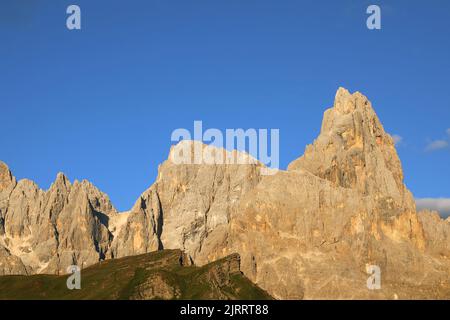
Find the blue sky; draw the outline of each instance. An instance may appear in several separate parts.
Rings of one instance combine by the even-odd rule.
[[[416,197],[449,198],[450,164],[449,134],[450,121],[450,2],[445,0],[424,1],[371,1],[197,0],[87,1],[1,0],[0,8],[0,159],[7,163],[18,178],[30,178],[47,189],[59,171],[65,172],[70,179],[88,179],[109,195],[118,210],[129,209],[142,191],[151,185],[156,177],[158,164],[167,158],[171,132],[177,128],[193,129],[193,120],[202,120],[205,128],[280,128],[280,159],[282,168],[303,153],[304,147],[318,135],[324,109],[332,105],[336,89],[340,86],[368,95],[387,132],[401,136],[398,151],[403,165],[406,183]],[[71,4],[80,5],[82,14],[82,30],[70,31],[66,28],[66,8]],[[373,31],[366,29],[366,9],[369,4],[379,4],[382,14],[382,29]]]

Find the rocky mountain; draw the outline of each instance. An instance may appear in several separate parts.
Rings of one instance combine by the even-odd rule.
[[[209,256],[220,251],[222,256],[229,253],[224,245],[227,234],[232,213],[242,196],[257,185],[261,177],[259,170],[264,167],[257,162],[249,164],[216,164],[206,165],[184,164],[174,164],[172,160],[174,153],[181,149],[187,149],[193,153],[197,146],[204,151],[206,147],[199,142],[183,141],[171,149],[168,160],[159,167],[159,172],[156,181],[148,190],[143,193],[129,213],[121,229],[116,231],[117,235],[112,245],[111,257],[120,257],[132,254],[149,252],[163,248],[168,249],[181,249],[188,253],[191,259],[200,265],[212,261]],[[245,157],[243,153],[235,152],[231,155],[235,157]],[[227,152],[215,148],[216,152]]]
[[[86,181],[71,184],[61,173],[48,191],[42,191],[32,182],[23,179],[18,183],[4,163],[0,167],[0,274],[63,273],[70,264],[87,266],[101,260],[136,255],[163,249],[182,249],[195,265],[203,265],[237,252],[241,258],[241,269],[248,278],[278,299],[353,298],[450,298],[450,223],[429,212],[417,213],[413,197],[403,182],[403,173],[393,140],[385,131],[367,98],[359,92],[352,94],[341,87],[337,92],[333,106],[325,112],[320,134],[312,144],[307,146],[303,156],[292,162],[286,171],[281,170],[273,175],[263,175],[264,166],[255,160],[244,164],[178,164],[173,157],[182,150],[192,154],[197,151],[219,153],[239,158],[249,156],[239,152],[229,152],[191,141],[184,141],[171,148],[168,159],[159,168],[156,182],[141,195],[129,212],[118,214],[106,196]],[[370,291],[366,285],[369,265],[377,265],[382,273],[382,289]]]
[[[21,180],[17,182],[5,164],[0,163],[0,202],[0,258],[0,274],[24,274],[47,273],[65,274],[68,266],[75,264],[86,266],[93,264],[104,258],[112,240],[112,235],[108,228],[109,220],[118,214],[111,204],[107,196],[101,192],[90,183],[86,181],[70,183],[62,173],[58,174],[56,180],[47,191],[42,191],[34,182],[27,180]]]
[[[416,211],[413,197],[404,185],[401,166],[392,139],[384,130],[369,101],[360,93],[350,94],[346,89],[339,89],[336,95],[334,106],[325,112],[321,133],[312,145],[307,146],[304,155],[290,164],[288,170],[273,176],[265,176],[258,185],[241,199],[235,218],[231,220],[229,237],[231,251],[240,252],[242,259],[242,269],[247,276],[277,298],[347,298],[425,298],[450,296],[450,273],[448,256],[435,255],[433,243],[449,240],[425,229]],[[369,290],[365,286],[367,278],[366,268],[369,264],[379,266],[382,272],[382,290]],[[450,227],[447,223],[439,219],[442,228],[446,230]]]
[[[450,257],[450,219],[443,220],[437,212],[428,210],[424,210],[417,213],[424,229],[426,240],[427,238],[427,245],[428,251],[431,251],[435,256],[442,257]]]

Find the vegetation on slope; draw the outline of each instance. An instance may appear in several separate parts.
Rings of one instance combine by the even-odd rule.
[[[255,285],[239,271],[239,255],[233,255],[201,267],[186,265],[183,253],[179,250],[164,250],[141,255],[103,261],[81,271],[81,289],[68,290],[66,283],[69,275],[59,276],[54,275],[0,276],[0,299],[272,299],[267,293]]]

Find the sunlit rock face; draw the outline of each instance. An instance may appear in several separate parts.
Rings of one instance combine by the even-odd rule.
[[[257,186],[243,196],[231,221],[228,239],[230,250],[240,252],[244,273],[274,296],[281,299],[350,298],[410,298],[449,297],[449,273],[448,252],[440,250],[437,256],[432,244],[445,238],[446,222],[436,217],[436,221],[430,221],[425,233],[423,225],[416,212],[413,197],[403,183],[403,172],[391,137],[385,132],[368,99],[360,93],[351,94],[341,87],[336,94],[334,106],[325,112],[320,135],[312,145],[307,146],[304,155],[290,164],[287,172],[280,172],[276,175],[263,177]],[[379,290],[369,290],[366,285],[368,276],[365,269],[369,265],[378,265],[382,271],[383,287]],[[439,233],[431,231],[437,224],[441,225]]]
[[[237,205],[243,194],[254,188],[261,179],[260,169],[264,167],[256,161],[248,161],[243,164],[212,164],[176,164],[172,161],[174,152],[181,147],[192,152],[198,147],[205,152],[207,147],[200,142],[194,141],[183,141],[171,149],[168,159],[160,166],[156,182],[146,191],[140,197],[130,212],[128,218],[118,236],[114,241],[112,253],[119,257],[131,253],[142,253],[159,249],[182,249],[198,264],[203,264],[211,261],[219,252],[225,254],[227,251],[226,240],[229,224],[233,210]],[[246,157],[243,153],[233,152],[230,156],[239,157]],[[215,152],[227,153],[225,150],[214,148]]]
[[[63,174],[58,174],[56,180],[47,191],[40,190],[34,182],[27,180],[21,180],[16,183],[14,178],[9,178],[10,174],[2,175],[2,185],[9,180],[8,195],[2,190],[3,202],[1,212],[0,245],[3,249],[3,253],[0,257],[0,264],[9,265],[8,261],[15,261],[15,265],[20,265],[19,261],[24,265],[27,274],[42,273],[63,274],[67,272],[67,267],[73,265],[88,266],[103,259],[108,250],[111,239],[111,235],[108,229],[108,219],[117,214],[106,195],[102,193],[87,181],[70,183]],[[0,268],[0,274],[21,274],[25,272],[23,268],[7,268],[4,266]]]
[[[28,179],[17,182],[5,164],[0,163],[0,274],[64,273],[68,265],[75,264],[85,267],[101,260],[139,254],[164,249],[182,249],[193,264],[202,265],[233,253],[240,253],[241,270],[253,281],[278,299],[433,298],[450,298],[450,240],[449,222],[430,212],[417,213],[412,195],[403,183],[403,173],[393,140],[385,131],[369,100],[360,93],[350,93],[341,87],[337,92],[333,106],[325,111],[320,134],[312,144],[307,146],[303,156],[293,161],[286,170],[272,175],[263,175],[264,166],[256,160],[241,164],[214,163],[210,164],[180,164],[172,159],[180,148],[191,154],[197,150],[228,154],[226,150],[209,147],[194,141],[184,141],[172,147],[167,160],[159,166],[157,179],[137,200],[134,206],[126,213],[117,213],[107,196],[86,181],[70,183],[61,173],[49,190],[43,191]],[[368,266],[378,266],[381,271],[381,290],[370,290],[367,286]],[[232,156],[245,158],[249,155],[234,151]]]
[[[355,189],[364,195],[384,197],[389,197],[398,205],[413,210],[415,208],[410,194],[403,183],[403,174],[400,161],[398,157],[392,137],[385,132],[368,99],[358,92],[351,94],[345,89],[340,88],[336,94],[334,106],[325,111],[320,134],[313,144],[307,146],[304,155],[290,164],[288,170],[304,169],[317,176],[330,181],[336,186]]]

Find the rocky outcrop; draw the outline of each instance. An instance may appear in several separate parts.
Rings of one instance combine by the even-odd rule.
[[[106,196],[87,181],[70,183],[63,174],[59,174],[49,190],[44,191],[31,181],[23,180],[17,182],[4,164],[4,188],[8,193],[2,214],[1,230],[5,229],[0,241],[29,268],[30,273],[65,273],[67,266],[75,264],[83,267],[91,265],[105,258],[116,258],[150,252],[162,249],[183,249],[186,253],[188,261],[200,264],[209,263],[218,250],[224,254],[228,251],[224,245],[227,235],[231,213],[242,195],[259,183],[262,165],[240,152],[227,152],[221,149],[208,147],[199,142],[184,141],[171,149],[168,160],[160,166],[156,182],[140,196],[131,210],[125,213],[118,214]],[[220,153],[235,160],[228,164],[176,164],[173,160],[174,153],[182,148],[194,152],[196,148],[209,153]],[[243,158],[249,164],[240,164]]]
[[[0,275],[11,274],[28,274],[26,267],[21,260],[21,259],[16,256],[10,254],[9,250],[8,250],[4,247],[0,245]]]
[[[423,210],[423,211],[418,212],[419,217],[424,229],[426,238],[427,247],[428,251],[430,251],[439,256],[450,257],[450,219],[443,220],[440,216],[436,211]]]
[[[12,191],[17,184],[16,180],[9,169],[6,164],[0,161],[0,236],[4,235],[4,223],[5,215],[8,204],[8,200]]]
[[[369,101],[365,96],[358,92],[351,94],[344,88],[339,88],[336,94],[334,106],[325,111],[321,131],[319,136],[312,145],[307,146],[304,155],[290,164],[287,170],[295,170],[300,169],[310,172],[314,175],[332,182],[334,186],[358,190],[362,196],[371,196],[388,197],[397,205],[405,209],[415,211],[415,204],[412,196],[403,183],[403,174],[400,161],[396,152],[394,142],[391,136],[385,132]]]
[[[290,164],[288,171],[264,177],[256,187],[244,196],[230,225],[229,240],[231,251],[239,252],[242,258],[242,270],[248,277],[277,298],[292,299],[307,298],[403,298],[420,297],[424,298],[448,296],[450,284],[448,259],[438,262],[431,257],[434,253],[428,250],[429,244],[421,222],[416,213],[413,198],[404,185],[401,166],[391,137],[385,132],[367,99],[359,93],[351,94],[342,88],[337,91],[334,107],[326,111],[321,133],[315,142],[307,147],[304,155]],[[371,292],[366,286],[366,265],[378,265],[383,273],[383,286],[381,290]]]
[[[200,275],[193,277],[195,282],[199,282],[205,287],[209,287],[210,292],[204,297],[210,299],[219,299],[226,300],[236,298],[227,291],[232,291],[234,286],[233,276],[242,277],[242,274],[239,268],[240,255],[234,254],[204,267],[204,271]],[[137,300],[160,299],[169,300],[183,298],[181,283],[177,283],[171,279],[167,277],[167,270],[171,264],[164,266],[164,271],[157,270],[152,272],[150,276],[146,279],[134,289],[130,299]],[[182,260],[181,256],[185,254],[181,252],[179,254],[178,264]],[[171,265],[177,263],[172,260]]]
[[[159,167],[158,176],[155,183],[146,191],[140,197],[129,214],[128,220],[114,241],[112,255],[118,257],[130,254],[143,253],[160,249],[182,249],[198,264],[202,264],[212,261],[210,257],[216,255],[217,251],[225,253],[226,249],[224,242],[228,233],[228,227],[233,209],[238,203],[242,195],[256,186],[260,179],[260,169],[264,167],[256,161],[249,161],[244,164],[238,164],[236,159],[233,164],[176,164],[173,160],[174,154],[182,149],[189,150],[193,153],[196,147],[205,152],[212,150],[199,142],[191,141],[184,141],[171,149],[168,159]],[[222,152],[226,156],[238,158],[243,158],[248,156],[239,152],[228,152],[213,147],[213,152]]]
[[[367,297],[376,298],[445,296],[449,286],[447,265],[435,261],[435,252],[429,249],[431,241],[416,213],[413,197],[403,182],[403,173],[392,138],[385,132],[368,99],[359,93],[351,94],[341,87],[336,94],[334,106],[325,112],[321,133],[314,143],[307,147],[304,155],[290,164],[289,169],[270,176],[260,175],[261,164],[255,163],[233,167],[225,164],[196,165],[190,164],[174,164],[171,157],[160,167],[157,182],[138,200],[139,208],[151,207],[146,214],[150,223],[147,229],[160,240],[159,246],[165,248],[183,248],[195,263],[201,265],[237,251],[242,257],[242,270],[248,277],[277,298],[344,298]],[[368,265],[378,265],[383,272],[384,290],[372,292],[366,286]],[[421,287],[413,296],[410,291]],[[183,142],[191,144],[195,150],[195,142]]]
[[[10,257],[23,263],[30,274],[37,273],[65,273],[68,266],[77,264],[83,267],[95,263],[104,258],[111,240],[111,235],[108,229],[108,219],[117,214],[107,197],[87,181],[80,182],[75,181],[73,186],[63,174],[58,174],[56,180],[47,191],[42,191],[34,182],[27,180],[21,180],[16,183],[6,166],[2,164],[2,171],[8,174],[2,174],[2,195],[3,199],[1,212],[2,222],[0,237],[0,245],[6,249]],[[10,274],[23,273],[21,269],[4,269],[0,274]],[[0,258],[0,263],[6,258]]]
[[[320,135],[312,144],[307,146],[304,155],[290,164],[287,170],[271,175],[263,175],[264,166],[244,153],[230,152],[193,141],[184,141],[171,148],[168,159],[159,167],[157,180],[139,198],[129,212],[118,214],[106,196],[86,181],[70,183],[64,175],[59,175],[49,190],[43,191],[30,181],[24,180],[17,182],[5,164],[0,165],[0,249],[0,273],[59,273],[69,264],[89,265],[103,259],[124,257],[164,249],[182,249],[185,253],[182,263],[204,265],[234,253],[240,254],[240,268],[245,275],[276,298],[287,299],[344,298],[450,298],[450,280],[449,223],[434,213],[424,212],[417,214],[414,199],[404,184],[402,168],[392,139],[385,131],[367,98],[359,92],[352,94],[341,87],[337,92],[333,106],[325,112]],[[149,283],[143,283],[136,292],[136,299],[147,296],[177,297],[177,292],[164,286],[156,274]],[[229,279],[222,276],[237,268],[232,262],[208,273],[207,280],[219,287],[227,284]],[[367,268],[374,265],[382,271],[382,286],[380,290],[368,290],[367,285]],[[192,161],[198,153],[208,156],[206,162]],[[215,159],[243,159],[247,161],[215,161]]]
[[[162,225],[162,211],[158,196],[153,187],[142,194],[133,207],[131,211],[124,214],[120,214],[117,218],[123,220],[114,223],[113,231],[114,239],[111,246],[110,257],[115,258],[145,253],[162,249],[160,238]]]
[[[418,286],[417,277],[423,277],[439,266],[430,264],[423,248],[423,232],[419,223],[414,227],[415,213],[411,212],[400,213],[373,199],[363,197],[355,190],[335,187],[329,182],[305,172],[281,172],[275,176],[265,177],[258,186],[242,199],[237,215],[232,219],[229,239],[231,252],[239,252],[242,259],[242,271],[253,281],[277,298],[287,299],[340,298],[392,298],[396,295],[405,298],[411,296],[403,291],[389,288],[388,283],[400,283],[407,282],[410,287]],[[365,265],[378,265],[383,273],[383,286],[381,291],[369,291],[366,286],[367,274]],[[433,283],[439,289],[441,278],[445,279],[448,271],[439,272]]]

